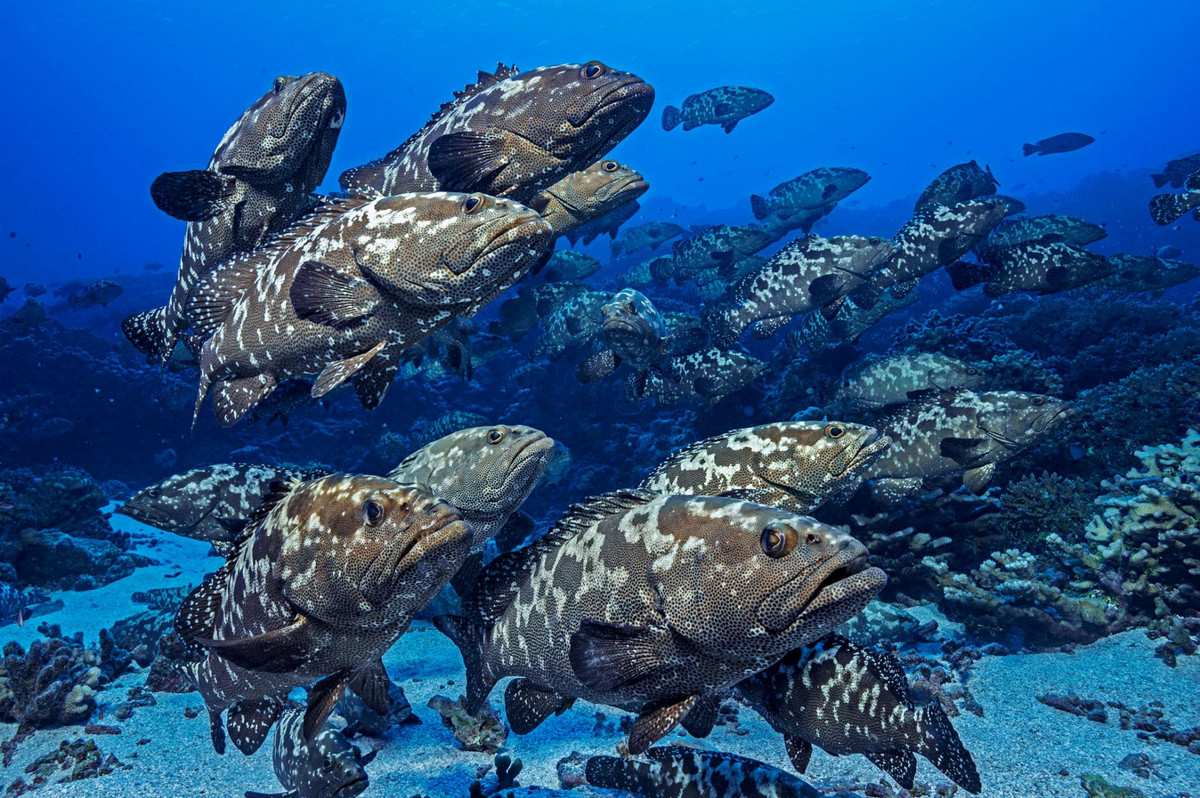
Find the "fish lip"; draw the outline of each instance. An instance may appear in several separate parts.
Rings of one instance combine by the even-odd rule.
[[[140,523],[158,528],[160,524],[167,523],[170,519],[166,511],[160,510],[156,508],[129,508],[129,502],[125,502],[121,506],[117,508],[115,512],[127,516]]]
[[[876,429],[870,428],[864,431],[863,440],[849,454],[846,465],[841,472],[834,474],[834,478],[843,478],[852,472],[864,468],[891,445],[892,439],[888,436],[880,434]]]
[[[548,235],[551,231],[549,225],[539,216],[531,216],[517,215],[500,220],[504,223],[499,225],[501,229],[489,238],[477,260],[486,258],[513,244],[526,243],[523,228],[537,226],[543,228]]]
[[[583,115],[568,114],[567,120],[572,127],[580,128],[586,125],[599,114],[624,102],[629,102],[635,110],[645,101],[644,113],[636,116],[642,116],[625,132],[625,136],[648,115],[654,99],[654,88],[639,77],[629,74],[607,88],[597,88],[592,94],[604,92],[598,101],[583,110]]]
[[[807,599],[789,614],[791,619],[778,628],[773,628],[764,621],[764,626],[771,634],[782,634],[794,629],[803,621],[812,609],[822,607],[821,597],[833,586],[852,579],[871,582],[881,579],[886,585],[886,576],[882,570],[870,565],[868,551],[860,542],[850,539],[852,544],[844,546],[814,568],[804,570],[767,595],[759,605],[760,614],[763,606],[769,603],[784,607],[788,606],[787,596],[795,594],[807,595]],[[881,584],[875,593],[882,588]]]
[[[436,527],[419,530],[405,545],[394,568],[384,581],[389,584],[393,584],[395,580],[411,568],[412,562],[419,559],[434,549],[454,543],[458,539],[470,539],[472,534],[469,524],[456,511],[454,520]],[[438,508],[441,513],[445,514],[447,508]]]
[[[538,430],[538,435],[533,436],[516,451],[510,461],[507,471],[508,477],[505,483],[512,483],[519,478],[524,477],[520,483],[523,493],[530,483],[539,477],[538,469],[533,468],[541,457],[552,452],[556,444],[554,439]],[[502,498],[506,498],[508,491],[504,491],[499,495],[489,498],[489,502],[498,503]]]
[[[333,798],[352,798],[363,793],[368,785],[369,777],[365,775],[342,784],[333,792]]]

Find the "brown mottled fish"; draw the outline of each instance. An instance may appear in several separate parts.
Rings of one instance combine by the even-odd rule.
[[[530,202],[530,207],[540,213],[553,229],[556,236],[562,236],[635,200],[650,187],[641,174],[613,160],[604,160],[590,166],[586,169],[569,175],[539,192]]]
[[[628,792],[647,798],[822,798],[823,793],[792,774],[755,760],[724,752],[703,750],[682,746],[651,747],[644,755],[651,761],[609,756],[590,756],[585,766],[585,777],[589,785]]]

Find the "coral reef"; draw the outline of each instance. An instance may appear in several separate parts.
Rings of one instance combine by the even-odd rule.
[[[1120,702],[1085,698],[1072,694],[1050,694],[1036,696],[1038,701],[1053,708],[1099,723],[1108,724],[1115,714],[1115,723],[1120,729],[1136,731],[1139,738],[1144,740],[1157,739],[1187,748],[1190,753],[1200,755],[1200,726],[1182,729],[1177,729],[1166,719],[1160,702],[1152,702],[1142,707],[1132,707]]]
[[[351,691],[347,691],[339,701],[335,710],[346,720],[346,725],[342,732],[350,739],[357,735],[381,736],[394,726],[411,723],[421,723],[418,717],[413,714],[411,706],[400,686],[389,679],[388,692],[389,710],[386,714],[381,715],[371,710],[359,696]]]
[[[436,695],[428,701],[429,708],[433,709],[441,716],[443,724],[452,731],[456,740],[464,750],[493,753],[503,747],[507,739],[509,729],[497,712],[486,701],[477,714],[473,715],[466,712],[464,706],[465,697],[454,701],[445,696]]]
[[[51,782],[57,774],[66,773],[54,783],[66,783],[107,775],[118,769],[125,769],[129,767],[121,762],[111,753],[105,756],[93,740],[80,738],[73,741],[62,741],[58,749],[37,759],[24,769],[33,778],[28,782],[19,777],[6,788],[5,796],[19,796]]]

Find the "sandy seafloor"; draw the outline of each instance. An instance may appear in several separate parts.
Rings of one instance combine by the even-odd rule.
[[[986,796],[1083,796],[1079,775],[1094,771],[1117,785],[1136,787],[1148,795],[1200,794],[1200,758],[1171,743],[1140,740],[1134,732],[1072,716],[1039,703],[1034,695],[1066,692],[1139,706],[1158,700],[1175,729],[1200,724],[1200,657],[1182,657],[1174,669],[1153,657],[1154,644],[1140,631],[1130,631],[1075,650],[1074,654],[1038,654],[984,657],[974,668],[968,685],[984,711],[983,718],[964,712],[953,722],[978,764]],[[212,751],[206,713],[187,719],[185,708],[204,708],[198,694],[157,694],[157,706],[137,708],[125,722],[106,716],[102,723],[120,725],[122,735],[94,737],[104,754],[111,752],[131,768],[96,779],[43,786],[35,796],[241,796],[245,790],[281,791],[271,769],[271,739],[251,758],[231,747],[223,757]],[[402,686],[422,724],[395,727],[382,738],[357,738],[360,747],[381,749],[368,770],[372,782],[365,796],[466,796],[470,782],[494,756],[462,751],[427,702],[434,694],[460,696],[465,677],[456,647],[429,624],[417,621],[384,659],[392,678]],[[139,551],[163,563],[93,591],[56,594],[66,606],[25,625],[0,628],[0,642],[15,639],[27,647],[41,621],[61,624],[65,634],[83,630],[87,642],[94,645],[99,629],[146,608],[129,600],[134,591],[193,583],[220,564],[205,545],[159,532],[117,515],[112,525],[135,532]],[[509,735],[507,753],[522,760],[521,786],[558,787],[555,763],[572,751],[612,754],[620,737],[612,728],[601,736],[594,734],[597,707],[579,701],[573,709],[524,737]],[[745,735],[735,735],[719,726],[707,740],[674,739],[749,756],[783,768],[789,767],[782,740],[750,709],[738,713]],[[834,758],[816,750],[805,778],[815,782],[885,781],[887,777],[860,756]],[[81,726],[39,731],[21,745],[10,767],[4,769],[0,788],[22,776],[27,763],[84,734]],[[115,705],[144,680],[144,671],[126,674],[96,697],[101,704]],[[1161,778],[1142,779],[1116,764],[1131,753],[1146,753],[1155,761]],[[948,783],[926,760],[919,758],[918,785]],[[492,692],[492,706],[502,706],[503,683]],[[16,727],[0,723],[0,735],[11,738]],[[612,721],[620,712],[602,707]]]

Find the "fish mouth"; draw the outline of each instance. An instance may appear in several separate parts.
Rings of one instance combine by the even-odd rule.
[[[520,487],[522,493],[527,493],[532,483],[539,479],[544,470],[544,464],[556,445],[554,439],[542,433],[532,437],[516,451],[509,463],[507,485]],[[502,494],[489,498],[490,502],[498,502],[512,491],[506,490]]]
[[[848,446],[845,451],[846,457],[846,464],[842,471],[832,474],[837,479],[841,479],[868,466],[884,452],[892,444],[892,439],[872,428],[863,432],[857,445]]]
[[[342,784],[332,793],[333,798],[355,798],[355,796],[361,795],[367,788],[369,781],[368,777],[365,775]]]
[[[603,202],[608,202],[627,194],[633,194],[629,201],[648,191],[649,183],[640,176],[630,177],[620,183],[614,183],[597,193],[598,198]]]
[[[472,536],[471,528],[456,510],[444,504],[438,509],[436,519],[444,522],[431,524],[424,519],[427,526],[417,531],[398,549],[385,549],[378,554],[363,573],[361,580],[367,592],[372,585],[382,595],[380,599],[368,598],[373,604],[386,601],[391,592],[390,588],[419,561],[431,552],[464,543],[468,546]]]
[[[842,608],[846,610],[846,616],[836,621],[835,626],[861,608],[886,585],[887,577],[881,569],[870,566],[867,548],[857,541],[848,538],[846,543],[832,556],[815,568],[803,571],[768,595],[759,606],[760,621],[769,633],[778,634],[798,629],[816,610]]]
[[[509,217],[498,223],[499,230],[490,236],[478,259],[488,258],[514,244],[527,245],[527,239],[538,234],[548,236],[552,233],[550,225],[539,216],[521,216]]]
[[[637,126],[648,115],[654,99],[654,89],[642,79],[632,75],[620,79],[606,88],[599,87],[588,96],[593,97],[602,93],[598,100],[588,106],[568,114],[567,121],[575,128],[583,127],[601,115],[616,112],[620,106],[627,105],[634,117],[638,117],[630,129]]]

